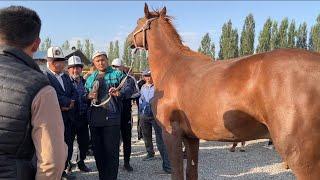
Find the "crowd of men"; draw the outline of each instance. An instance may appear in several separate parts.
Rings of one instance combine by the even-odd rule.
[[[0,179],[37,179],[41,180],[76,179],[72,172],[74,164],[70,163],[73,152],[73,145],[76,137],[79,148],[79,155],[77,159],[77,165],[80,170],[86,172],[92,171],[84,161],[91,146],[99,174],[99,180],[110,180],[117,179],[119,164],[119,156],[120,138],[122,139],[124,156],[124,168],[129,172],[134,170],[130,164],[132,127],[132,105],[134,101],[138,102],[140,135],[144,138],[147,154],[144,160],[151,160],[154,156],[152,137],[152,127],[155,129],[156,143],[163,161],[162,168],[167,173],[172,173],[165,145],[162,138],[161,129],[154,119],[151,104],[154,93],[154,87],[150,71],[146,70],[142,75],[145,80],[137,82],[128,72],[129,68],[123,66],[121,59],[115,59],[109,66],[107,54],[102,51],[94,52],[92,59],[92,71],[84,77],[82,71],[84,66],[80,57],[72,56],[67,60],[60,47],[50,47],[47,52],[47,70],[43,73],[31,57],[37,50],[41,41],[39,37],[41,26],[41,20],[35,11],[21,6],[11,6],[0,10],[0,108]]]

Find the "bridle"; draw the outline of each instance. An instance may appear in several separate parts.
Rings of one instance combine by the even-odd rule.
[[[142,27],[133,34],[133,40],[135,48],[134,53],[139,49],[146,49],[147,47],[147,43],[146,34],[147,30],[151,29],[150,28],[150,25],[152,21],[159,18],[160,17],[156,17],[148,19]],[[142,32],[143,32],[143,46],[141,47],[137,46],[136,39],[135,37],[138,33]]]

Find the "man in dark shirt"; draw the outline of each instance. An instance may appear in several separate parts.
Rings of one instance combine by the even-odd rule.
[[[68,73],[71,80],[78,94],[78,98],[76,101],[76,108],[75,119],[72,124],[74,129],[73,128],[72,141],[74,141],[76,135],[80,153],[79,160],[77,163],[78,167],[81,171],[88,172],[92,171],[85,165],[84,161],[86,158],[86,154],[88,150],[89,137],[88,122],[87,118],[88,102],[86,97],[87,95],[84,85],[85,85],[85,81],[83,77],[81,76],[83,65],[82,61],[81,61],[80,57],[76,56],[71,56],[68,60]]]
[[[73,129],[72,125],[72,121],[74,121],[75,115],[75,102],[78,98],[78,95],[68,75],[63,72],[65,65],[65,58],[62,51],[61,47],[50,47],[47,52],[47,65],[48,69],[46,74],[50,82],[51,86],[53,86],[56,91],[64,123],[65,127],[65,141],[68,147],[68,155],[65,168],[70,171],[72,154],[73,152],[73,146],[72,133]],[[74,179],[75,177],[67,174],[65,170],[62,175],[62,178],[69,179]]]

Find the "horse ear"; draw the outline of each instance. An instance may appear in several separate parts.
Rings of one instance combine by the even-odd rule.
[[[148,18],[150,17],[150,14],[147,3],[145,3],[144,9],[145,17]]]
[[[167,11],[165,6],[160,12],[160,16],[163,17],[167,16],[166,15],[166,13]]]

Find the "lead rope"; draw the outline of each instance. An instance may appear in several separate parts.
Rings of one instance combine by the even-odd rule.
[[[146,37],[146,31],[150,29],[150,25],[152,21],[158,18],[159,17],[155,17],[155,18],[148,19],[144,25],[137,31],[133,34],[133,39],[135,47],[136,48],[132,51],[132,55],[136,53],[139,49],[146,49],[147,42]],[[133,59],[130,66],[129,70],[125,77],[120,83],[118,87],[117,86],[116,91],[121,89],[124,85],[124,84],[128,77],[132,69],[134,61],[134,59]],[[143,47],[139,47],[137,46],[135,38],[136,34],[140,33],[142,31],[143,33]],[[95,99],[91,101],[91,106],[98,107],[100,107],[104,105],[110,101],[112,96],[108,95],[110,96],[104,101],[99,104],[96,104],[96,100]],[[97,91],[99,87],[99,84],[97,80],[95,84],[94,82],[93,90],[94,89]]]
[[[115,91],[117,91],[121,89],[124,85],[132,69],[134,61],[134,58],[131,63],[130,67],[128,71],[129,72],[125,74],[127,75],[123,78],[118,86],[119,87],[116,87]],[[91,102],[91,106],[98,107],[100,107],[104,105],[110,101],[112,96],[108,95],[110,96],[104,101],[99,104],[96,104],[96,100],[94,98]],[[99,81],[96,81],[93,86],[93,90],[96,90],[97,91],[99,87]],[[132,52],[135,53],[136,53],[137,49],[136,49]]]

